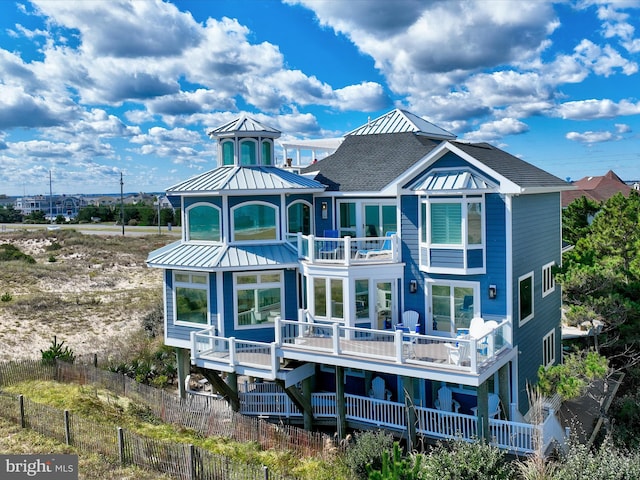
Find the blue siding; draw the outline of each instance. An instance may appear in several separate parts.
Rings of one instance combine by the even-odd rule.
[[[499,194],[487,194],[485,198],[486,237],[485,241],[486,257],[486,274],[480,278],[481,287],[481,306],[483,315],[489,315],[506,316],[508,299],[505,294],[506,286],[507,259],[506,254],[506,210],[504,201]],[[488,291],[489,285],[496,285],[498,294],[495,299],[488,299]]]
[[[403,306],[403,310],[413,310],[419,312],[421,328],[424,329],[425,307],[424,275],[419,268],[419,198],[414,195],[407,195],[401,197],[401,215],[399,220],[400,224],[402,242],[401,249],[402,260],[405,264],[403,296],[401,303]],[[411,280],[417,281],[417,293],[409,293],[409,285]]]
[[[333,221],[334,215],[332,198],[326,197],[316,197],[315,206],[315,213],[314,211],[315,219],[315,236],[323,236],[325,230],[334,230]],[[322,219],[322,204],[326,202],[327,206],[327,219]]]
[[[543,360],[542,339],[548,332],[559,327],[561,319],[560,312],[561,302],[559,285],[550,295],[542,298],[542,266],[552,261],[560,264],[561,227],[560,210],[560,193],[529,195],[514,197],[512,206],[513,216],[513,273],[514,341],[520,353],[519,362],[519,387],[520,408],[523,412],[527,407],[526,382],[537,382],[537,371]],[[534,272],[534,317],[523,325],[519,326],[518,278],[530,272]],[[560,359],[559,331],[555,331],[557,344],[556,359]]]
[[[464,250],[430,248],[430,267],[443,268],[460,269],[464,268],[464,261],[463,256]]]
[[[467,250],[467,268],[483,268],[483,249],[473,249],[471,250]]]

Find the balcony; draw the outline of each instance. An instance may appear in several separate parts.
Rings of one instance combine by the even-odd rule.
[[[283,320],[278,317],[275,322],[275,341],[270,343],[241,340],[216,336],[213,328],[191,333],[191,361],[199,366],[225,372],[234,372],[270,380],[286,376],[287,372],[280,370],[281,360],[287,359],[314,364],[322,364],[362,369],[411,377],[460,383],[473,386],[478,386],[511,358],[513,350],[506,339],[510,338],[510,322],[504,321],[480,338],[459,337],[453,338],[407,332],[400,330],[378,330],[367,328],[349,327],[336,323]]]
[[[290,242],[297,247],[298,254],[300,259],[315,264],[330,264],[343,266],[362,265],[377,263],[400,263],[400,244],[399,237],[395,234],[390,234],[385,237],[365,237],[361,238],[349,237],[340,238],[328,237],[317,237],[313,235],[299,235],[289,237]]]

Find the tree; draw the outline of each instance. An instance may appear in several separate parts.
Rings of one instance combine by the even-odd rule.
[[[583,196],[575,200],[564,209],[562,213],[563,233],[563,239],[567,244],[575,245],[580,238],[584,238],[589,232],[591,223],[600,208],[599,204],[592,200]]]

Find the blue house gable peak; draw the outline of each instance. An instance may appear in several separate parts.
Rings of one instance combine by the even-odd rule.
[[[185,195],[207,193],[238,193],[249,192],[254,194],[260,191],[275,191],[279,193],[293,190],[298,191],[303,190],[310,193],[324,191],[325,186],[313,179],[275,167],[245,166],[223,166],[196,176],[168,188],[166,192],[175,195],[180,194]]]
[[[278,130],[268,126],[246,115],[241,116],[221,126],[215,128],[209,131],[208,134],[212,139],[232,136],[256,136],[274,138],[279,138],[282,133]]]
[[[424,135],[432,138],[441,139],[456,139],[455,135],[408,111],[399,109],[395,109],[369,122],[346,134],[349,135],[371,135],[393,133],[412,133],[418,135]]]

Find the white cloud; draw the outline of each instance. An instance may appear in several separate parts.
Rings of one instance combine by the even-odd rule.
[[[559,105],[554,113],[562,119],[583,120],[602,118],[611,118],[619,116],[640,114],[640,102],[632,102],[628,100],[622,100],[617,103],[609,99],[591,99],[587,100],[567,102]]]
[[[621,137],[615,136],[612,132],[606,131],[587,131],[582,133],[576,132],[569,132],[564,136],[569,140],[588,144],[606,142],[614,140],[617,140]]]
[[[530,129],[525,123],[513,118],[504,118],[502,119],[482,124],[477,130],[464,134],[464,140],[475,142],[490,142],[495,141],[507,135],[518,135],[526,132]]]
[[[615,125],[616,131],[617,133],[622,134],[631,132],[632,130],[630,126],[626,124],[620,124],[616,123]]]

